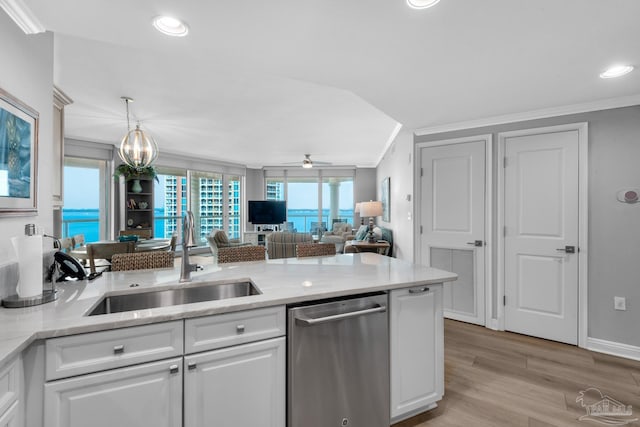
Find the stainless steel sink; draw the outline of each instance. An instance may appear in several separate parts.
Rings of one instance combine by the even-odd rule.
[[[86,316],[90,316],[170,306],[240,297],[261,294],[260,290],[250,281],[241,281],[229,283],[211,283],[194,286],[176,288],[154,291],[141,292],[109,296],[104,296]]]

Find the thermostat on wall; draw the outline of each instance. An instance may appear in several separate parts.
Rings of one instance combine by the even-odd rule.
[[[636,188],[629,188],[618,191],[617,195],[617,199],[621,202],[626,203],[637,203],[640,199],[640,189]]]

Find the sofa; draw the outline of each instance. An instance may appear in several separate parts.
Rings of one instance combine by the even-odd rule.
[[[296,246],[300,243],[312,243],[313,241],[312,235],[308,233],[273,232],[266,237],[267,253],[269,259],[288,258],[296,257]]]

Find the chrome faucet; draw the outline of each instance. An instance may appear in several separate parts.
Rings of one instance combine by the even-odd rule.
[[[192,211],[187,211],[183,219],[182,242],[182,255],[181,270],[180,283],[184,283],[191,282],[191,272],[196,270],[200,267],[196,264],[189,264],[189,248],[196,246],[195,230],[194,223],[194,217]]]

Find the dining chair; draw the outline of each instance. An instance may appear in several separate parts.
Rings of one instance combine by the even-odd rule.
[[[95,259],[105,259],[109,264],[105,270],[109,270],[112,258],[115,254],[122,253],[131,253],[135,251],[135,242],[118,242],[114,243],[93,243],[87,245],[87,257],[89,260],[91,274],[96,272],[96,266]]]
[[[304,243],[296,245],[296,256],[299,257],[325,256],[332,255],[336,255],[336,245],[333,243]]]
[[[120,253],[114,254],[111,260],[111,271],[117,271],[136,270],[162,268],[174,268],[174,252],[164,252],[149,252],[127,253]]]
[[[171,252],[175,252],[177,243],[177,233],[174,233],[171,237],[171,238],[168,251]]]
[[[72,237],[73,247],[76,248],[76,247],[80,247],[85,245],[85,238],[84,234],[77,234],[73,236]]]
[[[70,252],[73,248],[74,246],[73,239],[68,237],[60,239],[60,250],[64,252]]]
[[[218,249],[218,263],[244,262],[251,261],[260,261],[266,259],[266,248],[263,246],[238,246],[234,247],[223,247]]]
[[[152,237],[152,230],[150,229],[130,229],[128,230],[120,230],[119,235],[120,236],[126,236],[135,235],[139,237],[137,238],[144,239],[151,239]]]

